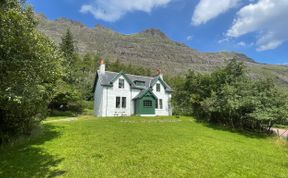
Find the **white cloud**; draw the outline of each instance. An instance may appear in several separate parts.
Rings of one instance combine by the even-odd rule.
[[[232,27],[228,30],[227,35],[229,37],[234,37],[236,38],[249,33],[254,32],[258,32],[259,34],[256,42],[257,50],[260,51],[275,49],[288,40],[288,0],[260,0],[255,3],[247,5],[242,8],[238,11],[237,16],[233,23]]]
[[[237,45],[243,47],[245,47],[247,44],[245,42],[241,41],[242,42],[238,42]]]
[[[225,12],[234,7],[241,1],[239,0],[216,0],[218,1],[212,0],[200,0],[194,11],[194,13],[192,17],[192,24],[196,26],[199,25],[207,23],[210,20],[214,18],[215,18],[221,14],[225,13]]]
[[[85,13],[91,13],[96,19],[100,19],[105,21],[114,22],[118,20],[127,13],[135,11],[141,11],[149,13],[153,8],[162,7],[166,5],[172,1],[170,0],[93,0],[95,1],[91,4],[86,4],[82,6],[80,12]]]
[[[219,45],[220,44],[224,43],[229,42],[230,39],[226,37],[225,38],[218,40]]]
[[[243,41],[241,41],[237,43],[237,46],[244,47],[250,47],[254,45],[254,43],[247,43]]]
[[[187,42],[188,41],[191,41],[193,38],[194,37],[190,35],[186,37]]]

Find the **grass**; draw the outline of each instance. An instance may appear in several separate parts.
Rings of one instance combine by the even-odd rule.
[[[288,172],[288,149],[286,144],[274,138],[233,132],[212,125],[208,126],[197,122],[191,118],[187,117],[176,118],[172,117],[142,118],[138,117],[101,119],[91,116],[82,116],[75,121],[52,122],[43,124],[43,132],[36,138],[23,145],[1,148],[0,161],[0,177],[52,177],[56,176],[65,177],[171,177],[277,177],[287,178]]]

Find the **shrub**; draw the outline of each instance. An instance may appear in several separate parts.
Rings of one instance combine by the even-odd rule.
[[[0,79],[1,83],[0,88],[0,144],[9,141],[9,138],[21,134],[29,134],[34,125],[46,116],[47,112],[47,106],[53,94],[53,89],[57,80],[60,78],[61,72],[60,59],[56,47],[48,38],[44,36],[36,30],[36,22],[31,8],[19,3],[17,0],[5,0],[1,2],[0,19]]]

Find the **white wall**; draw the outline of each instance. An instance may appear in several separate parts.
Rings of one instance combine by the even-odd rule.
[[[121,76],[116,80],[114,81],[113,86],[114,87],[105,87],[101,86],[101,76],[99,76],[99,79],[96,86],[96,90],[94,94],[94,114],[100,117],[113,116],[119,116],[123,115],[130,116],[134,114],[134,103],[133,98],[137,96],[139,94],[140,90],[136,89],[132,89],[129,84],[123,76]],[[169,108],[169,98],[171,98],[171,94],[166,92],[164,87],[159,80],[156,82],[160,84],[160,92],[156,92],[156,83],[153,87],[153,92],[158,98],[158,106],[160,106],[159,99],[162,99],[163,103],[163,109],[155,109],[155,114],[161,116],[165,116],[172,115],[172,108]],[[122,98],[122,97],[126,97],[126,108],[122,108],[122,101],[120,104],[120,108],[116,108],[116,97],[118,96]],[[119,80],[120,79],[124,79],[124,88],[118,88]]]
[[[96,83],[96,88],[94,94],[94,114],[98,116],[102,116],[102,111],[103,95],[103,85],[102,87],[100,83],[102,83],[98,80],[101,80],[100,76],[98,79],[97,85]]]
[[[171,94],[170,94],[166,92],[164,87],[160,81],[158,80],[156,84],[154,85],[152,89],[153,89],[153,93],[157,96],[158,100],[158,108],[155,109],[155,114],[159,116],[165,116],[172,115],[172,111],[170,110],[168,102],[169,102],[169,98],[171,98]],[[159,99],[162,99],[163,107],[162,109],[158,109],[160,108],[160,104]],[[160,84],[160,91],[158,92],[157,93],[156,88],[157,84]]]
[[[131,88],[127,80],[122,76],[121,76],[116,80],[114,81],[113,86],[114,87],[105,87],[103,95],[103,104],[102,108],[103,112],[102,116],[122,116],[120,115],[130,116],[134,114],[134,102],[131,100],[141,91],[131,89]],[[126,108],[122,108],[122,102],[121,100],[120,107],[121,108],[116,108],[116,97],[126,97]],[[124,88],[119,88],[119,79],[124,79]]]

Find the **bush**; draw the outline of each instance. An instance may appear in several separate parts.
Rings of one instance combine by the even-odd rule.
[[[83,104],[81,99],[81,95],[78,90],[74,89],[71,85],[65,84],[65,82],[61,81],[63,82],[58,83],[58,87],[54,90],[56,90],[56,93],[53,98],[49,105],[49,109],[50,109],[52,113],[54,110],[61,111],[70,111],[76,114],[80,114],[82,112],[83,108]]]
[[[216,122],[233,128],[257,131],[269,131],[273,124],[283,122],[288,120],[288,98],[286,94],[277,89],[272,80],[266,80],[252,81],[246,74],[245,67],[243,63],[233,60],[224,68],[216,71],[210,74],[196,74],[190,71],[187,75],[184,83],[180,85],[176,88],[176,92],[173,98],[180,112],[185,115],[194,115],[196,118],[210,122]]]
[[[51,41],[36,30],[36,22],[31,8],[19,3],[17,0],[1,0],[0,11],[0,79],[1,83],[0,88],[0,144],[9,141],[11,137],[15,137],[21,134],[30,134],[32,127],[47,115],[47,106],[51,98],[56,81],[60,78],[61,72],[60,58],[56,47]]]

